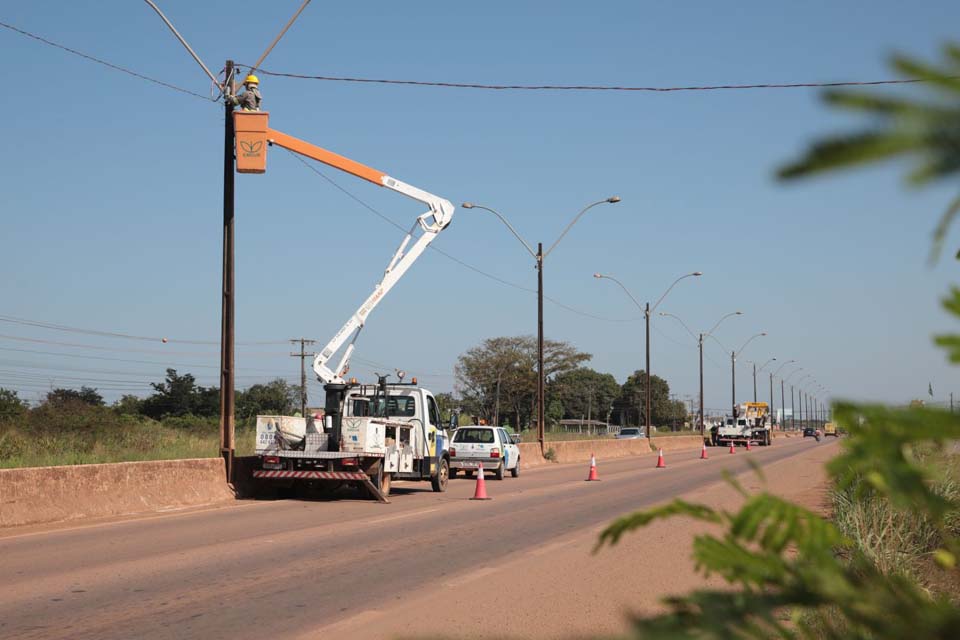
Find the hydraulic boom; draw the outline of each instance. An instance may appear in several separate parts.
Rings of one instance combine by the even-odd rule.
[[[418,216],[388,263],[381,281],[376,284],[372,293],[351,316],[334,336],[314,358],[313,370],[324,384],[343,383],[355,345],[356,340],[370,313],[437,236],[451,221],[454,211],[453,205],[447,200],[396,179],[382,172],[322,148],[267,127],[265,117],[263,124],[254,129],[246,128],[253,135],[238,143],[238,167],[241,155],[259,153],[261,147],[256,147],[257,138],[287,149],[397,192],[427,205],[429,210]],[[347,344],[346,348],[335,368],[330,368],[329,361]],[[265,168],[265,148],[260,167]],[[235,112],[235,117],[245,117],[241,112]],[[257,112],[256,116],[265,116],[265,112]]]

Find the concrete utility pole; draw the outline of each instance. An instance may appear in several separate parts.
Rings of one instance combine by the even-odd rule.
[[[305,351],[305,346],[314,344],[315,340],[301,338],[297,339],[292,339],[289,341],[293,344],[300,343],[300,349],[299,353],[295,352],[290,354],[293,357],[299,357],[301,361],[301,416],[306,417],[307,391],[306,382],[305,358],[308,356]]]
[[[235,446],[235,359],[234,355],[235,332],[234,313],[235,309],[234,290],[235,281],[234,264],[234,137],[233,106],[225,99],[224,159],[223,176],[223,237],[221,339],[220,382],[220,452],[225,461],[227,480],[232,482],[233,461]],[[228,59],[225,64],[225,76],[224,93],[234,94],[234,62]]]

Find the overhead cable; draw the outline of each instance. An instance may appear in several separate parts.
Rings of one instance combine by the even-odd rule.
[[[291,155],[314,173],[385,222],[406,233],[407,229],[351,192],[294,152],[287,150]],[[536,290],[504,279],[484,271],[433,245],[428,245],[428,249],[434,251],[456,263],[482,276],[509,287],[530,293],[536,294]],[[571,307],[549,296],[544,296],[544,299],[559,307],[576,314],[593,319],[608,322],[630,322],[639,318],[612,319],[600,316]]]
[[[219,345],[220,341],[178,339],[174,338],[154,336],[144,336],[113,331],[88,329],[37,320],[28,319],[4,315],[0,315],[0,322],[8,323],[73,333],[151,342],[165,341],[183,344],[206,345]],[[246,346],[258,345],[286,345],[288,341],[282,340],[275,340],[271,341],[239,341],[235,344]]]
[[[651,86],[583,85],[494,84],[388,79],[317,75],[310,75],[270,71],[259,69],[262,75],[286,78],[334,82],[416,86],[425,87],[504,91],[574,91],[615,92],[654,92],[658,93],[702,91],[814,88],[908,84],[926,82],[926,79],[900,79],[864,81],[774,83],[670,86],[663,87]]]
[[[4,22],[0,22],[0,26],[14,32],[96,63],[146,81],[186,94],[205,100],[210,102],[211,98],[167,82],[150,77],[132,70],[93,56],[52,41]]]
[[[146,3],[155,11],[178,40],[203,70],[215,85],[222,89],[223,87],[219,82],[217,78],[207,67],[203,62],[160,9],[152,0],[145,0]]]
[[[250,69],[251,73],[259,69],[259,66],[270,53],[279,41],[296,20],[310,2],[310,0],[304,0],[299,8],[286,24],[253,66]]]

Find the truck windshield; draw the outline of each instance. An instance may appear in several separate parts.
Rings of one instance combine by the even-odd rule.
[[[386,417],[416,417],[416,399],[412,396],[388,395]],[[352,415],[358,417],[381,415],[383,398],[363,397],[354,397],[352,401]]]
[[[488,444],[494,442],[494,434],[492,429],[482,428],[461,428],[457,430],[453,440],[455,443],[474,444]]]

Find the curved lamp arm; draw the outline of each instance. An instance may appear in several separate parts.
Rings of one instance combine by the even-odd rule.
[[[552,252],[552,251],[568,232],[585,213],[592,208],[598,205],[606,203],[617,203],[621,201],[620,196],[611,196],[611,197],[592,203],[581,210],[573,219],[562,232],[555,242],[549,247],[543,255],[544,258]]]
[[[494,209],[484,206],[475,204],[468,202],[464,202],[461,206],[465,209],[481,209],[489,212],[496,216],[524,246],[531,256],[537,259],[537,254],[531,247],[519,234],[509,222],[507,219]]]

